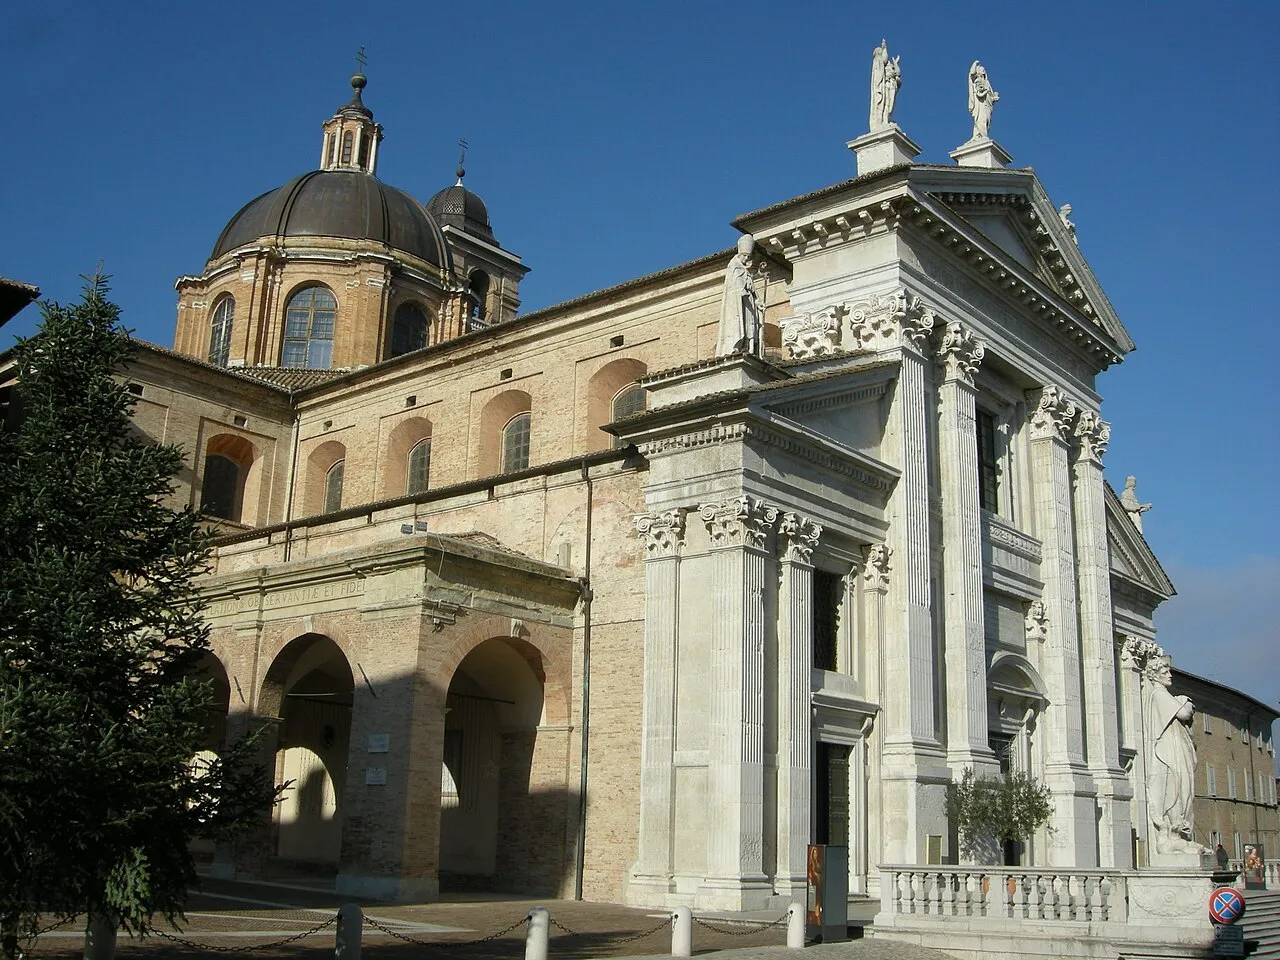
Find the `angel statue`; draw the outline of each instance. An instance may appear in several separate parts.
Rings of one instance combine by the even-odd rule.
[[[873,57],[871,83],[870,131],[874,132],[892,125],[892,115],[896,101],[896,95],[901,84],[900,57],[889,58],[886,41],[882,39],[882,44],[873,51]]]
[[[974,122],[971,140],[988,139],[994,103],[999,100],[999,94],[992,88],[985,69],[976,59],[970,67],[968,78],[968,108]]]

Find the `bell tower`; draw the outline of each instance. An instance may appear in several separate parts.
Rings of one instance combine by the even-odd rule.
[[[378,146],[383,137],[382,127],[373,121],[373,112],[362,103],[362,92],[368,79],[360,69],[352,76],[350,82],[353,89],[353,96],[350,102],[340,108],[323,126],[324,132],[320,170],[348,170],[362,172],[372,175],[376,173]],[[362,69],[365,62],[363,46],[356,58]]]

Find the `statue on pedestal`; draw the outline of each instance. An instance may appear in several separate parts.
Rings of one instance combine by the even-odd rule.
[[[896,101],[896,96],[901,83],[901,73],[899,65],[899,57],[890,58],[887,51],[887,41],[882,39],[881,45],[874,50],[871,76],[870,131],[874,132],[893,125],[892,115]]]
[[[994,103],[999,100],[999,94],[992,88],[985,69],[976,59],[970,67],[968,85],[968,108],[974,122],[971,140],[988,139]]]
[[[756,294],[752,275],[753,237],[745,235],[738,240],[736,253],[726,269],[723,299],[715,353],[716,357],[739,353],[760,356],[761,350],[762,307]]]
[[[1171,667],[1163,656],[1149,657],[1143,672],[1144,710],[1150,724],[1152,762],[1148,774],[1148,810],[1155,833],[1155,846],[1158,853],[1200,852],[1194,840],[1192,807],[1196,757],[1190,729],[1195,707],[1189,697],[1171,694]]]

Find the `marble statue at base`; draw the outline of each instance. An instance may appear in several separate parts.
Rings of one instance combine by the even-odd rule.
[[[723,299],[715,353],[717,357],[738,353],[761,356],[762,308],[755,290],[752,273],[753,239],[749,234],[738,239],[737,251],[726,269]]]

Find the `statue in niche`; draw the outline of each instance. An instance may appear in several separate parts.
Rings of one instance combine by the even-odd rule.
[[[1073,208],[1070,203],[1064,203],[1059,210],[1059,217],[1061,222],[1068,232],[1072,240],[1078,244],[1078,239],[1076,233],[1076,225],[1070,218]]]
[[[985,69],[976,59],[969,69],[968,90],[968,108],[974,122],[971,140],[988,139],[994,103],[999,100],[999,94],[992,88]]]
[[[882,39],[881,45],[874,50],[871,81],[870,131],[874,132],[893,125],[892,115],[896,101],[896,96],[901,83],[901,74],[898,57],[889,58],[886,41]]]
[[[726,269],[723,299],[715,353],[716,357],[739,353],[760,356],[761,349],[762,308],[754,287],[752,272],[754,241],[749,234],[738,239],[737,251]]]
[[[1148,735],[1151,746],[1151,765],[1148,771],[1148,812],[1155,831],[1156,852],[1168,854],[1188,852],[1199,853],[1201,848],[1194,841],[1192,808],[1196,754],[1190,730],[1195,707],[1189,697],[1171,694],[1171,666],[1157,646],[1152,655],[1147,657],[1143,669],[1143,690],[1144,712],[1149,724]]]
[[[1126,479],[1124,490],[1120,498],[1122,506],[1139,532],[1143,530],[1142,514],[1152,509],[1152,503],[1142,503],[1136,495],[1136,477],[1130,474]]]

